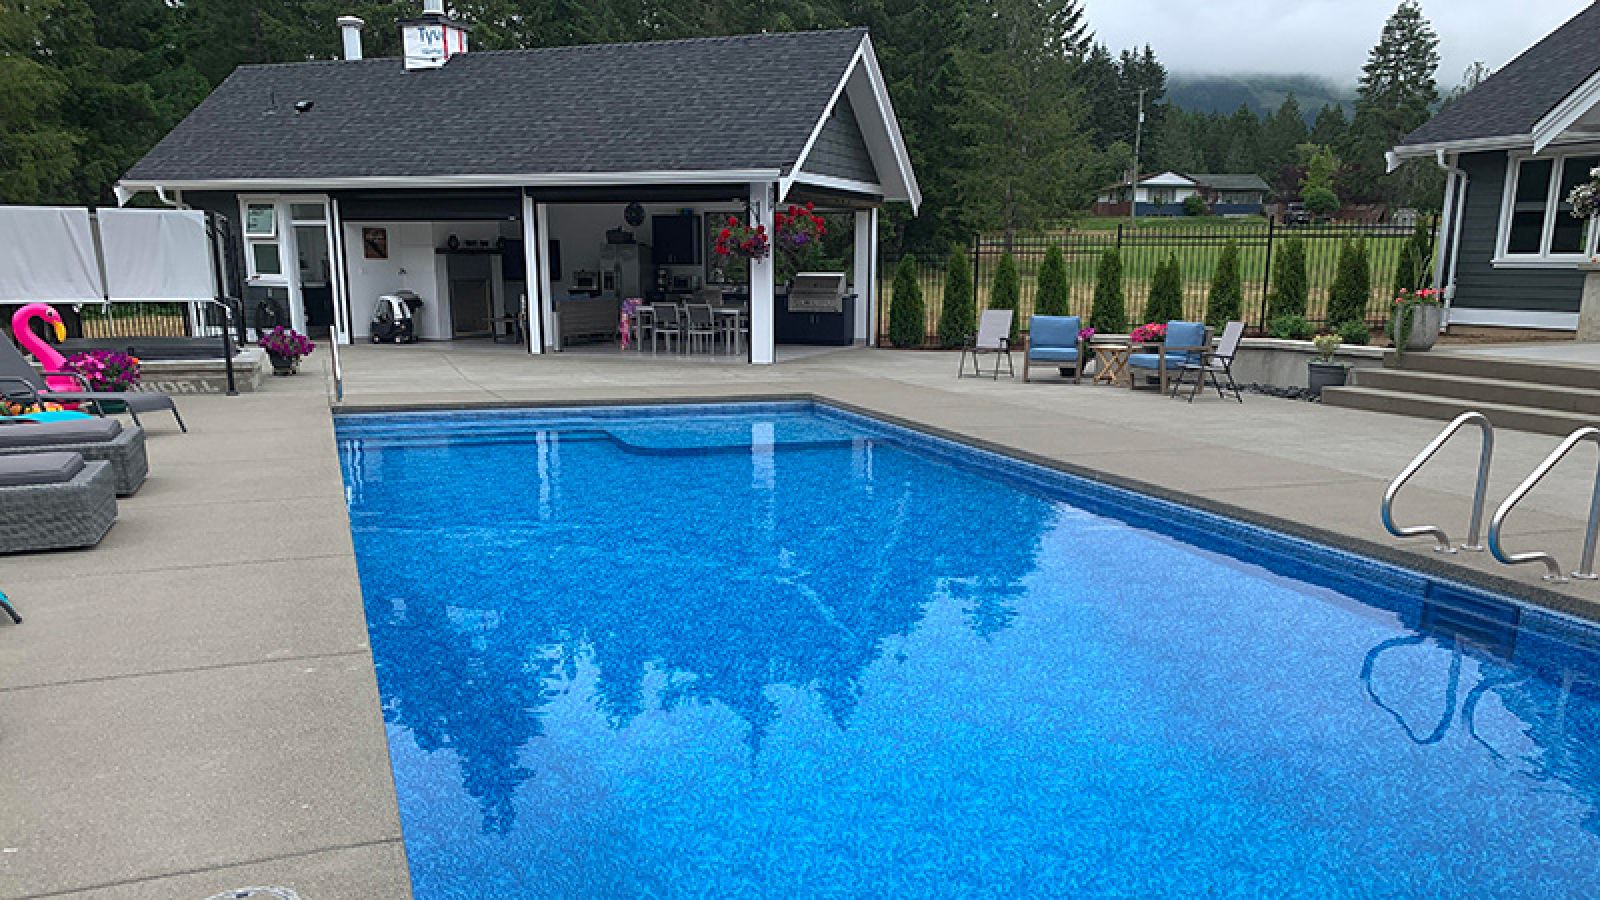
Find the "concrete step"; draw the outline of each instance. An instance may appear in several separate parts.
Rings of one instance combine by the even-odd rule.
[[[1434,350],[1430,352],[1410,352],[1400,361],[1392,350],[1385,354],[1385,366],[1392,369],[1526,382],[1545,385],[1558,385],[1600,391],[1600,368],[1504,358],[1487,357]]]
[[[1358,386],[1323,389],[1322,397],[1325,405],[1425,418],[1448,420],[1464,412],[1475,411],[1483,413],[1496,428],[1509,429],[1564,436],[1585,425],[1600,425],[1600,416],[1506,404],[1481,402],[1427,394]]]
[[[1600,420],[1600,390],[1556,384],[1545,384],[1499,378],[1385,368],[1353,369],[1353,386],[1376,388],[1388,391],[1428,395],[1474,402],[1586,414]]]

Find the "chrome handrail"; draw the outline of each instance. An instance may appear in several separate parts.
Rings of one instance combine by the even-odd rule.
[[[1489,549],[1496,560],[1508,565],[1532,562],[1543,562],[1548,570],[1543,577],[1546,582],[1563,583],[1569,580],[1553,555],[1538,550],[1517,554],[1506,554],[1500,544],[1500,533],[1505,520],[1514,508],[1578,443],[1588,440],[1600,444],[1600,427],[1586,426],[1571,433],[1503,502],[1492,518],[1489,533]],[[1594,561],[1596,553],[1596,527],[1600,522],[1600,469],[1597,473],[1587,524],[1586,536],[1579,570],[1572,573],[1572,577],[1587,580],[1600,579],[1600,574],[1594,573]]]
[[[1441,527],[1432,525],[1398,526],[1392,516],[1392,504],[1398,492],[1434,455],[1447,441],[1468,424],[1475,424],[1481,429],[1482,439],[1477,479],[1467,540],[1460,548],[1478,552],[1485,549],[1480,542],[1481,526],[1494,440],[1492,425],[1482,413],[1467,412],[1458,416],[1397,475],[1386,491],[1381,506],[1381,519],[1387,531],[1398,538],[1432,534],[1436,541],[1435,552],[1455,553],[1448,536]]]

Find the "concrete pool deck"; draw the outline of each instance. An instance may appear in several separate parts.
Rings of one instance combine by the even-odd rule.
[[[408,881],[324,381],[312,368],[295,379],[271,379],[253,396],[183,398],[188,436],[151,422],[151,479],[138,495],[121,502],[119,522],[95,550],[0,558],[0,583],[28,621],[0,634],[0,897],[199,898],[243,885],[287,884],[307,899],[405,897]],[[1546,590],[1534,565],[1508,569],[1473,553],[1442,558],[1423,542],[1396,545],[1378,526],[1377,505],[1388,480],[1442,424],[1252,396],[1243,405],[1206,398],[1191,404],[1126,389],[954,378],[955,355],[853,349],[761,369],[589,352],[531,359],[511,345],[348,347],[346,409],[811,396],[1259,518],[1303,525],[1426,567],[1462,565],[1511,592],[1600,617],[1600,585],[1579,583]],[[1514,517],[1506,532],[1512,549],[1552,548],[1570,568],[1576,561],[1594,470],[1586,455],[1564,464]],[[1477,449],[1468,435],[1421,474],[1398,507],[1403,522],[1439,521],[1458,537],[1467,512]],[[1490,493],[1491,508],[1556,444],[1552,436],[1500,432]]]

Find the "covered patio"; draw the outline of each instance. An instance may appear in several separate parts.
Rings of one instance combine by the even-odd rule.
[[[476,338],[516,342],[534,356],[648,336],[667,315],[713,319],[670,343],[698,358],[730,358],[760,365],[778,361],[778,344],[837,346],[872,342],[877,313],[878,211],[887,202],[920,203],[920,193],[869,37],[864,28],[713,39],[472,54],[459,50],[432,66],[399,59],[360,59],[359,42],[343,61],[249,67],[238,70],[118,183],[121,200],[148,191],[173,204],[219,212],[240,220],[247,317],[257,331],[280,322],[302,331],[325,329],[342,344],[369,340],[379,298],[399,295],[414,309],[407,335],[425,341]],[[717,232],[730,218],[779,241],[784,211],[793,204],[824,216],[834,240],[803,254],[717,255]],[[785,71],[761,104],[741,104],[738,115],[682,87],[685,70],[710,84],[738,81],[749,71]],[[837,300],[791,310],[788,282],[810,265],[838,277]],[[418,108],[432,111],[426,133],[405,137],[395,132]],[[572,116],[572,97],[585,96],[585,115]],[[677,309],[640,317],[637,307]]]

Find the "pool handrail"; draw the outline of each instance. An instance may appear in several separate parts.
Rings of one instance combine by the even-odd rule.
[[[1474,497],[1466,542],[1460,545],[1460,550],[1481,551],[1485,548],[1480,539],[1486,492],[1494,441],[1493,427],[1485,415],[1475,411],[1469,411],[1458,416],[1443,429],[1396,477],[1385,492],[1380,511],[1382,522],[1388,533],[1401,538],[1432,534],[1436,541],[1435,552],[1457,553],[1446,532],[1441,527],[1433,525],[1401,526],[1393,520],[1392,505],[1398,492],[1436,453],[1452,437],[1468,424],[1478,425],[1482,439]]]
[[[1500,538],[1504,522],[1516,505],[1578,444],[1585,441],[1592,441],[1600,446],[1600,427],[1584,426],[1568,435],[1503,502],[1492,518],[1489,533],[1489,549],[1494,558],[1500,562],[1509,565],[1533,562],[1544,562],[1547,570],[1542,580],[1553,583],[1566,583],[1569,579],[1553,555],[1540,550],[1507,555],[1502,546]],[[1600,522],[1600,470],[1597,471],[1587,522],[1585,540],[1579,569],[1570,576],[1586,581],[1600,579],[1594,568],[1596,549],[1596,527]]]

